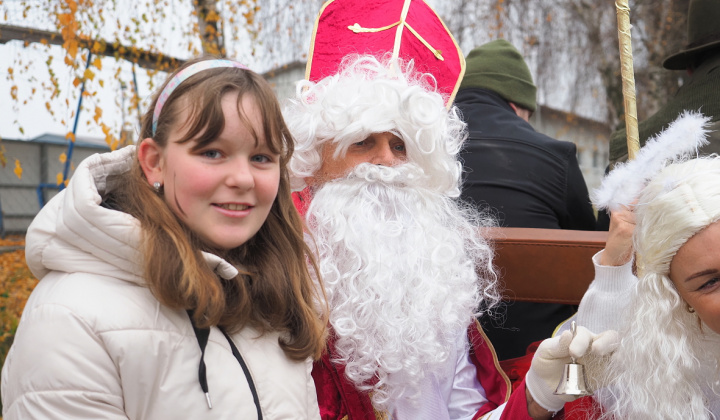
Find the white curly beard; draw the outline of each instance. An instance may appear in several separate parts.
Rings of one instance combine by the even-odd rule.
[[[417,398],[422,380],[437,371],[454,351],[458,338],[478,314],[479,308],[493,306],[498,300],[495,277],[490,264],[492,250],[478,234],[477,227],[489,221],[480,221],[477,213],[461,206],[458,202],[427,187],[429,180],[418,166],[411,164],[389,167],[361,163],[348,177],[327,183],[316,192],[307,214],[308,227],[315,239],[319,264],[330,307],[330,320],[336,340],[337,363],[345,366],[346,375],[360,390],[371,391],[375,407],[389,408],[402,398]],[[487,274],[479,277],[476,268]]]

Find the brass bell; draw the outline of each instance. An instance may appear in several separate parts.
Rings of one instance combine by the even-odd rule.
[[[565,364],[564,368],[563,375],[554,393],[556,395],[587,396],[594,394],[588,388],[585,377],[585,366],[576,362],[575,358],[571,356],[571,363]],[[571,326],[572,337],[574,338],[576,334],[576,325],[575,321],[572,321]]]

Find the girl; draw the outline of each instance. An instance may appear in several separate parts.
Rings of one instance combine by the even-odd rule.
[[[140,145],[90,157],[80,165],[68,186],[39,212],[26,237],[27,262],[40,281],[29,300],[2,373],[2,397],[5,419],[55,418],[94,419],[226,418],[319,418],[310,360],[322,355],[326,315],[318,316],[316,304],[324,299],[321,286],[313,283],[307,263],[316,268],[303,237],[301,222],[292,204],[286,167],[294,146],[271,88],[261,77],[234,61],[201,59],[186,64],[169,77],[144,117]]]

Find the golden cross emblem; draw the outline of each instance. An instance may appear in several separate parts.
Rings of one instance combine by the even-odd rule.
[[[406,28],[425,46],[432,52],[437,59],[444,61],[441,51],[433,47],[413,28],[408,24],[406,20],[409,8],[412,0],[405,0],[402,11],[400,21],[394,23],[380,28],[365,28],[357,23],[347,27],[355,33],[374,32],[378,32],[391,29],[397,26],[393,51],[393,60],[397,59],[399,55],[399,51],[403,30]]]

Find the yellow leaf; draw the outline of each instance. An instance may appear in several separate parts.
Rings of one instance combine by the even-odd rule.
[[[62,172],[59,172],[56,176],[56,183],[57,185],[61,185],[63,183],[64,179]]]
[[[59,155],[59,161],[62,163],[66,163],[67,159],[67,156],[64,152]]]
[[[65,27],[69,25],[70,25],[71,22],[73,17],[69,14],[65,13],[61,14],[58,14],[57,18],[61,27]]]
[[[80,78],[76,77],[75,77],[73,81],[73,86],[77,88],[81,83],[82,82]]]
[[[70,140],[71,142],[75,142],[75,134],[72,132],[68,132],[65,137],[66,140]]]
[[[15,159],[15,163],[14,174],[19,178],[17,179],[21,179],[23,170],[21,166],[20,161],[17,159]]]
[[[66,41],[63,45],[65,48],[69,57],[73,59],[75,59],[77,55],[79,46],[77,39],[73,38]]]
[[[205,20],[209,22],[215,22],[219,21],[220,17],[214,10],[211,10],[210,13],[208,13]]]
[[[18,90],[18,86],[17,85],[13,85],[10,90],[11,97],[15,100],[17,101],[18,99],[17,94]]]
[[[93,80],[96,74],[89,69],[86,69],[83,76],[86,79]]]
[[[104,86],[104,80],[99,80],[99,84],[102,89]]]
[[[100,70],[102,69],[102,61],[100,57],[96,57],[93,61],[93,66]]]
[[[93,118],[96,123],[99,123],[99,119],[102,118],[103,113],[102,109],[98,106],[96,106],[95,109],[95,114]]]

